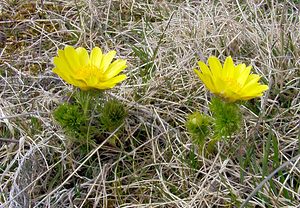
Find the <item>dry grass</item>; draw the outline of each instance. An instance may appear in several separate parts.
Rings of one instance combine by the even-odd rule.
[[[0,5],[0,141],[0,207],[202,207],[239,207],[265,177],[272,176],[247,203],[247,207],[299,207],[300,195],[299,147],[300,99],[299,89],[300,45],[299,1],[251,1],[244,3],[240,1],[212,1],[148,0],[65,1],[1,0]],[[63,48],[66,44],[91,48],[97,44],[105,51],[116,49],[120,57],[128,59],[129,66],[126,72],[129,79],[108,93],[124,102],[129,110],[129,116],[125,124],[127,149],[119,149],[106,144],[106,140],[97,146],[84,157],[79,154],[79,147],[72,146],[60,128],[53,120],[51,113],[72,89],[51,72],[53,66],[51,60],[56,54],[58,48]],[[238,61],[253,65],[254,71],[262,76],[262,81],[269,84],[270,89],[263,98],[243,104],[244,126],[243,131],[227,144],[219,142],[217,154],[211,157],[200,156],[193,146],[184,126],[187,114],[197,110],[206,112],[210,97],[192,71],[199,59],[204,60],[212,54],[222,59],[229,55]],[[293,158],[274,175],[269,175],[277,168]]]

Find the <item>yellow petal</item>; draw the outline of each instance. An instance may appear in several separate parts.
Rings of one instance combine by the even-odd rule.
[[[256,83],[260,78],[260,76],[256,74],[250,74],[247,79],[245,84],[250,83],[248,82],[253,82],[253,80],[256,80]]]
[[[110,65],[109,66],[104,75],[104,76],[106,79],[110,79],[118,74],[122,71],[127,67],[126,62],[126,60],[119,59],[115,61]]]
[[[76,79],[76,78],[72,72],[67,66],[65,62],[58,57],[55,57],[54,60],[54,62],[56,66],[53,70],[53,72],[60,76],[64,81],[68,83],[77,87],[79,87],[83,89],[87,87],[87,85],[85,81],[84,80]]]
[[[61,61],[65,63],[65,67],[68,67],[69,70],[72,71],[73,74],[74,71],[68,62],[66,56],[65,55],[65,51],[60,49],[58,51],[58,57]]]
[[[254,87],[250,90],[247,93],[243,94],[241,99],[244,100],[249,100],[253,98],[262,96],[264,91],[268,90],[270,88],[266,85],[262,85],[258,84],[258,85]]]
[[[84,67],[85,66],[88,64],[89,60],[89,55],[86,49],[82,47],[78,47],[76,50],[77,54],[78,54],[79,60],[80,65]]]
[[[52,70],[55,74],[56,74],[62,79],[66,82],[70,84],[72,84],[72,80],[65,74],[64,75],[63,71],[56,67]]]
[[[214,88],[213,84],[211,80],[211,77],[209,75],[201,73],[201,72],[195,69],[194,68],[194,72],[198,75],[199,78],[204,84],[212,93],[216,92],[215,87]]]
[[[232,59],[230,55],[229,57],[226,58],[223,68],[222,73],[222,77],[233,77],[235,67]]]
[[[235,93],[236,92],[229,90],[231,89],[226,89],[223,93],[222,95],[221,93],[221,97],[223,97],[229,102],[234,102],[240,98],[239,94]]]
[[[207,86],[207,88],[213,92],[213,93],[217,91],[217,90],[214,79],[215,79],[215,78],[212,73],[211,71],[205,63],[201,61],[199,61],[198,64],[200,68],[200,69],[203,74],[205,78],[205,79],[209,80],[206,82],[210,83],[211,87]]]
[[[92,87],[95,87],[93,88],[104,89],[108,89],[114,87],[117,83],[121,82],[127,78],[128,77],[124,74],[117,76],[105,82],[100,82]]]
[[[237,80],[241,87],[244,87],[245,84],[247,79],[248,79],[248,77],[250,73],[252,67],[250,66],[247,67],[242,71],[241,72],[239,75],[238,79]]]
[[[64,59],[66,60],[64,61],[67,61],[64,54],[64,50],[59,49],[58,52],[58,57]]]
[[[245,84],[241,89],[241,91],[247,92],[249,88],[250,89],[252,86],[253,88],[253,85],[257,84],[258,80],[259,82],[260,76],[255,74],[250,74],[247,79]]]
[[[245,96],[249,96],[257,94],[260,94],[264,91],[268,90],[270,88],[266,85],[262,85],[258,84],[257,85],[253,85],[253,87],[251,87],[248,91],[244,93]]]
[[[220,62],[217,57],[213,56],[210,56],[208,60],[209,66],[213,76],[219,77],[221,76],[222,66]]]
[[[235,68],[234,75],[236,79],[239,77],[242,72],[246,69],[246,65],[244,64],[238,64]]]
[[[72,74],[72,71],[69,66],[65,60],[59,57],[54,57],[53,62],[55,66],[55,69],[54,67],[53,72],[57,74],[59,76],[65,81],[70,84],[73,84],[72,79],[70,75]]]
[[[124,74],[120,74],[122,75],[119,75],[107,81],[107,82],[114,83],[118,83],[126,79],[128,77]]]
[[[109,51],[108,53],[104,55],[101,63],[100,68],[104,74],[105,71],[106,73],[106,71],[111,63],[111,62],[116,54],[116,51]]]
[[[204,74],[208,74],[206,75],[212,76],[212,75],[211,71],[205,63],[201,61],[198,62],[198,67],[199,65],[201,72]]]
[[[269,89],[268,85],[261,85],[260,87],[262,88],[259,88],[263,91],[265,91]]]
[[[102,61],[103,55],[101,49],[98,47],[94,47],[91,52],[90,57],[90,61],[92,65],[99,69]]]
[[[226,82],[224,81],[218,77],[213,77],[212,79],[214,87],[215,87],[216,91],[217,92],[222,94],[223,92],[224,94],[225,89],[226,91],[228,87]]]
[[[71,46],[66,46],[64,50],[64,54],[69,65],[72,69],[73,71],[77,71],[80,70],[81,67],[79,62],[79,58],[77,53],[75,49]]]
[[[86,81],[82,79],[83,80],[79,79],[74,79],[72,85],[73,85],[80,88],[81,89],[86,90],[90,88]]]
[[[269,89],[270,88],[266,85],[261,85],[258,83],[253,83],[247,87],[242,89],[239,93],[244,96],[251,96],[256,94],[260,94],[265,91]]]

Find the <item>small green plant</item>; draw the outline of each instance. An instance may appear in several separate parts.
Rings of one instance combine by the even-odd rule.
[[[192,138],[194,142],[195,143],[199,145],[201,149],[205,143],[205,140],[208,135],[209,135],[210,131],[211,119],[210,117],[200,113],[201,112],[194,112],[193,114],[189,115],[186,123],[186,127]]]
[[[104,106],[100,108],[100,123],[101,127],[104,131],[111,132],[115,131],[124,121],[127,115],[126,109],[124,108],[123,104],[116,100],[108,100],[105,104],[104,102]]]
[[[214,97],[211,102],[210,106],[209,106],[212,113],[212,116],[214,120],[214,132],[216,137],[219,138],[225,137],[226,138],[231,136],[240,129],[241,121],[242,116],[241,115],[239,107],[236,103],[228,103],[221,100],[220,98]]]
[[[75,91],[75,92],[71,99],[71,103],[66,103],[59,105],[53,114],[54,118],[58,122],[68,136],[75,139],[72,141],[81,143],[81,145],[85,145],[89,146],[90,143],[97,142],[101,142],[107,137],[106,133],[110,133],[114,132],[117,128],[121,126],[124,121],[125,117],[127,116],[127,112],[123,104],[116,100],[110,100],[105,98],[101,92],[92,90],[88,91],[81,91]],[[109,144],[114,145],[119,136],[115,135],[108,141]],[[122,128],[116,133],[120,134]]]
[[[239,107],[236,103],[229,103],[224,101],[220,98],[214,97],[211,102],[209,106],[212,116],[205,115],[198,112],[194,112],[193,114],[189,115],[185,125],[187,129],[190,134],[194,144],[198,145],[200,153],[201,152],[206,144],[205,153],[211,153],[215,151],[215,145],[219,140],[228,138],[240,129],[240,126],[242,117],[240,112]]]
[[[59,105],[55,111],[54,111],[53,115],[55,119],[61,126],[66,132],[68,134],[75,137],[81,138],[85,137],[87,129],[87,125],[88,119],[85,114],[82,113],[82,108],[75,104],[71,104],[66,103]]]

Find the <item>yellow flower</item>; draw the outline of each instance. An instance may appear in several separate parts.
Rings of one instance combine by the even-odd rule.
[[[260,78],[260,76],[256,74],[250,74],[252,66],[247,66],[247,68],[245,64],[239,64],[235,66],[231,57],[227,57],[223,67],[217,57],[211,56],[208,60],[209,68],[204,62],[200,61],[198,63],[200,70],[194,69],[195,72],[199,77],[208,89],[214,94],[223,98],[229,102],[234,102],[238,100],[249,100],[256,97],[260,97],[264,91],[268,90],[268,85],[262,85],[258,82]]]
[[[81,47],[75,49],[71,46],[67,46],[62,50],[58,50],[58,56],[54,57],[53,61],[55,66],[53,72],[60,76],[64,81],[77,87],[83,90],[96,89],[108,89],[114,87],[118,83],[126,79],[126,75],[117,75],[127,67],[126,60],[118,59],[113,62],[112,61],[117,51],[110,51],[106,54],[103,54],[100,48],[96,47],[91,50],[90,56],[85,48]]]

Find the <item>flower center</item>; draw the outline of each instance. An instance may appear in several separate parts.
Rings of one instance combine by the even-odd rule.
[[[235,78],[231,77],[225,77],[224,81],[226,84],[226,89],[223,90],[227,91],[225,90],[228,89],[233,92],[236,93],[243,87],[241,85]]]
[[[101,76],[99,73],[99,70],[93,65],[87,64],[89,65],[87,65],[83,67],[79,70],[77,71],[76,75],[76,79],[81,80],[83,80],[88,85],[93,85],[97,83],[99,79],[100,81],[102,77]]]
[[[92,66],[91,65],[87,65],[85,66],[79,70],[77,71],[76,76],[78,78],[83,79],[87,79],[87,78],[92,76],[93,74]]]

